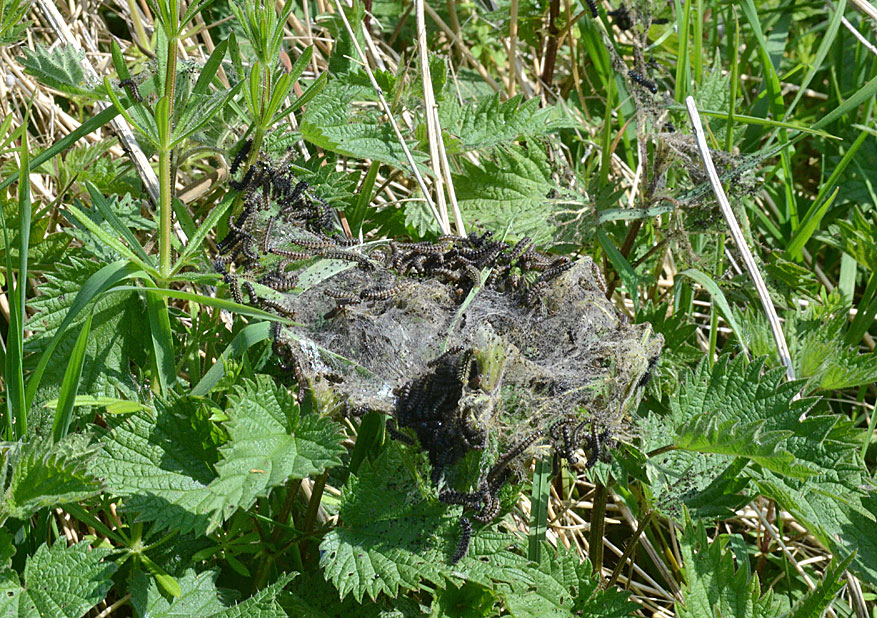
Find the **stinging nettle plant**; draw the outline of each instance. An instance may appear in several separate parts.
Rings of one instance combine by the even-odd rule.
[[[843,29],[869,24],[842,3],[830,11],[712,4],[610,6],[602,3],[325,3],[149,0],[83,19],[48,4],[0,1],[0,55],[24,70],[4,73],[6,88],[22,89],[0,123],[0,213],[4,229],[4,440],[0,445],[2,609],[24,615],[345,615],[770,616],[865,615],[877,581],[873,385],[877,372],[872,342],[877,293],[867,165],[877,79],[867,47]],[[790,358],[778,353],[737,249],[730,246],[681,103],[691,94],[702,115],[709,150],[783,322]],[[68,45],[24,47],[20,24],[30,11]],[[133,27],[130,37],[107,29],[84,54],[68,36],[114,19]],[[47,119],[75,112],[62,137],[46,148]],[[124,152],[111,143],[80,144],[111,122]],[[116,74],[95,79],[96,53]],[[743,74],[762,80],[752,92],[739,85]],[[825,100],[807,93],[832,83]],[[783,362],[801,379],[785,380]],[[812,42],[803,26],[826,35]]]

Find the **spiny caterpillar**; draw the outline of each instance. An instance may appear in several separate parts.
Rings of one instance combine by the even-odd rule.
[[[631,70],[627,73],[631,80],[645,88],[655,95],[659,91],[656,83],[648,79],[644,76],[635,70]]]
[[[124,88],[131,98],[135,101],[139,103],[143,103],[143,100],[140,94],[137,85],[131,78],[128,78],[120,80],[119,85],[120,87]]]

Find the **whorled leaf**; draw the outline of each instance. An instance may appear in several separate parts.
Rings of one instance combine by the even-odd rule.
[[[65,541],[56,541],[52,546],[42,545],[27,559],[21,583],[17,573],[10,571],[0,572],[0,614],[25,618],[50,616],[60,618],[79,618],[105,598],[113,583],[111,578],[116,570],[115,563],[104,561],[113,551],[103,548],[90,548],[87,541],[67,548]]]

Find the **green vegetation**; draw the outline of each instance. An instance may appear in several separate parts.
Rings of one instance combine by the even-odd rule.
[[[628,6],[561,0],[318,0],[275,2],[151,0],[111,4],[0,0],[0,221],[3,408],[0,412],[0,612],[22,616],[689,616],[877,617],[877,354],[877,123],[877,12],[867,2],[641,2]],[[649,333],[640,342],[593,361],[589,375],[625,376],[588,390],[589,407],[617,403],[612,435],[598,436],[596,408],[576,412],[591,423],[576,465],[558,434],[528,451],[522,473],[476,495],[500,513],[474,525],[467,554],[456,562],[465,501],[440,500],[425,452],[400,440],[386,409],[346,410],[334,367],[367,382],[376,372],[330,349],[307,350],[288,299],[363,267],[393,240],[412,243],[487,231],[513,246],[528,237],[552,265],[593,260],[620,331]],[[315,217],[364,250],[357,264],[323,248],[295,258],[269,246],[277,213],[270,169],[304,184]],[[521,425],[549,413],[527,409],[542,384],[502,384],[508,351],[490,338],[474,356],[484,377],[462,400],[474,414],[505,407]],[[462,457],[448,478],[508,472],[502,445],[485,438],[484,458]],[[703,135],[737,223],[722,214],[694,136]],[[475,270],[453,325],[485,307],[475,298],[491,281],[488,267]],[[291,366],[292,344],[331,364],[319,376]],[[510,263],[504,277],[539,292],[541,274]],[[277,273],[256,282],[239,264],[248,260]],[[624,357],[654,345],[663,336],[660,358]],[[778,314],[788,354],[779,345],[767,307]],[[703,125],[693,127],[685,101],[695,103]],[[542,310],[534,293],[521,296],[535,316]],[[329,319],[347,320],[343,301]],[[247,225],[263,226],[257,243]],[[755,270],[767,285],[759,295]]]

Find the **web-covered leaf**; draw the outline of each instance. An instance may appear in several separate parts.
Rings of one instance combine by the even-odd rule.
[[[98,494],[103,486],[88,470],[88,464],[96,452],[81,436],[72,435],[57,443],[35,439],[25,443],[17,443],[8,450],[4,464],[10,466],[9,481],[0,510],[0,521],[8,516],[25,519],[43,508],[59,506],[91,497]]]
[[[460,533],[459,522],[460,507],[448,507],[435,500],[426,500],[397,448],[387,448],[375,462],[364,462],[357,477],[352,475],[343,489],[339,514],[340,524],[325,536],[320,546],[322,567],[326,577],[338,590],[342,599],[350,593],[359,602],[366,594],[373,600],[383,593],[394,598],[402,590],[418,590],[425,586],[445,587],[445,579],[464,578],[491,586],[493,581],[509,579],[509,570],[520,564],[524,559],[510,551],[517,539],[506,534],[486,530],[473,533],[468,555],[455,565],[449,564]]]
[[[69,547],[62,541],[57,541],[52,546],[42,545],[27,560],[24,570],[24,581],[20,583],[18,574],[8,570],[0,574],[0,613],[25,618],[49,616],[61,618],[79,618],[105,598],[113,583],[111,579],[116,570],[115,564],[104,561],[113,551],[103,548],[89,548],[89,543],[85,542]]]
[[[256,382],[244,379],[229,398],[231,406],[225,411],[231,419],[226,425],[230,440],[220,451],[223,459],[216,466],[218,476],[209,489],[225,502],[225,510],[229,505],[247,509],[257,497],[265,495],[273,487],[285,484],[289,478],[304,478],[341,464],[340,457],[345,451],[339,426],[331,420],[312,414],[302,416],[298,404],[283,387],[276,386],[268,376],[258,375]]]
[[[95,84],[86,75],[81,64],[86,61],[84,51],[75,49],[71,46],[58,46],[50,51],[38,43],[35,51],[25,47],[21,48],[24,56],[18,60],[25,67],[25,72],[37,78],[42,84],[69,95],[85,96],[91,98],[101,98],[100,94],[95,91]]]
[[[698,368],[693,377],[686,382],[670,405],[676,432],[676,447],[686,450],[746,458],[780,474],[805,477],[813,471],[804,461],[799,461],[789,448],[789,439],[802,431],[797,419],[813,405],[813,399],[792,400],[802,384],[784,382],[783,371],[778,369],[761,374],[764,360],[755,361],[747,365],[742,355],[733,360],[723,355],[712,369],[704,361]]]
[[[314,145],[344,156],[380,161],[405,170],[410,166],[390,124],[380,121],[371,110],[354,108],[353,103],[359,100],[369,100],[371,89],[341,80],[332,80],[310,103],[302,119],[300,129],[303,138]],[[410,144],[409,148],[417,161],[423,161],[426,156],[413,150]],[[421,171],[430,172],[424,166]]]
[[[542,551],[540,564],[527,570],[531,583],[516,579],[509,584],[504,596],[510,613],[517,618],[558,618],[576,616],[585,617],[620,618],[632,615],[639,606],[629,600],[628,593],[614,588],[607,590],[599,590],[599,580],[592,575],[592,565],[586,560],[581,562],[575,551],[559,547],[556,553],[551,546],[545,544]]]
[[[774,600],[771,591],[762,596],[758,577],[749,573],[748,565],[742,565],[735,570],[733,553],[726,547],[727,537],[721,537],[710,543],[707,537],[703,522],[698,522],[696,526],[688,519],[680,545],[684,561],[684,571],[686,586],[683,603],[676,606],[677,615],[681,618],[700,618],[704,616],[722,616],[738,618],[765,618],[778,616],[779,606]]]
[[[558,189],[552,178],[552,168],[541,145],[535,142],[526,147],[510,146],[497,148],[490,158],[483,158],[479,166],[466,159],[461,159],[462,172],[453,176],[458,200],[465,219],[478,222],[489,229],[501,233],[513,222],[513,234],[518,237],[529,236],[537,243],[546,243],[552,239],[555,230],[549,223],[549,196]]]
[[[234,618],[250,616],[258,616],[262,618],[286,618],[287,615],[280,606],[277,598],[285,585],[293,578],[295,574],[281,576],[278,580],[262,589],[253,596],[238,604],[233,603],[234,599],[228,598],[216,585],[217,571],[207,571],[196,573],[192,568],[176,579],[181,589],[181,595],[176,598],[168,598],[161,593],[154,579],[141,572],[134,577],[131,586],[131,603],[137,616],[144,618],[185,618],[196,616],[207,618]]]
[[[524,101],[521,94],[503,102],[498,93],[479,99],[472,103],[460,104],[456,97],[447,97],[439,106],[439,116],[442,127],[454,138],[445,140],[450,152],[461,152],[476,149],[486,149],[496,145],[510,142],[522,137],[527,138],[548,134],[558,129],[574,126],[570,118],[564,117],[560,109],[556,107],[540,108],[538,97]]]

